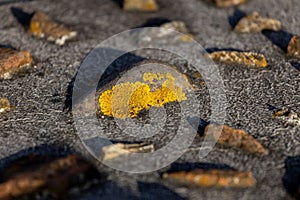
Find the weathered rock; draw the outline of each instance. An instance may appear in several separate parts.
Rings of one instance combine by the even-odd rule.
[[[10,167],[10,169],[1,175],[9,174],[9,177],[5,177],[4,182],[0,183],[0,199],[8,199],[19,198],[25,195],[32,195],[36,193],[46,191],[56,198],[62,198],[67,192],[67,190],[78,185],[86,183],[88,178],[93,179],[99,178],[97,172],[93,167],[92,164],[86,161],[81,157],[77,155],[70,155],[66,157],[53,160],[53,161],[44,163],[40,166],[32,165],[36,160],[33,161],[31,158],[38,159],[40,158],[33,155],[26,157],[29,163],[22,161],[22,166],[14,166]],[[22,169],[15,172],[15,169],[21,168]],[[47,158],[41,158],[47,161]],[[27,164],[31,166],[27,167]]]
[[[281,23],[280,21],[273,19],[269,18],[265,18],[259,15],[259,13],[255,12],[253,12],[253,13],[249,15],[242,18],[235,27],[234,30],[234,31],[238,32],[243,33],[260,32],[265,29],[277,31],[281,29],[282,28]]]
[[[268,152],[261,144],[248,133],[246,131],[238,129],[234,129],[229,127],[225,125],[224,126],[220,125],[210,124],[205,129],[205,136],[212,136],[214,140],[217,140],[217,143],[224,146],[233,148],[240,149],[249,153],[260,154],[267,154]]]
[[[72,31],[67,28],[63,25],[53,21],[49,16],[42,12],[35,12],[31,19],[29,27],[29,33],[34,36],[40,38],[45,38],[49,41],[54,42],[59,45],[64,45],[66,41],[67,41],[76,37],[77,33],[74,31]]]
[[[232,170],[219,170],[215,169],[211,170],[196,169],[196,170],[185,172],[187,171],[185,171],[166,173],[163,176],[163,178],[168,179],[172,181],[177,181],[181,183],[188,184],[194,184],[200,187],[215,187],[219,188],[222,187],[239,188],[252,187],[254,186],[256,182],[254,178],[253,177],[251,172],[240,172]]]
[[[10,79],[15,74],[26,69],[31,66],[33,62],[30,52],[26,51],[19,51],[9,48],[4,47],[0,48],[0,79]]]
[[[104,160],[108,160],[116,158],[120,156],[123,156],[127,154],[134,153],[144,153],[153,152],[154,150],[154,145],[152,144],[141,143],[125,144],[121,143],[117,143],[112,145],[106,146],[102,148],[102,153],[101,158]]]
[[[300,36],[294,35],[296,36],[293,36],[288,46],[287,50],[287,54],[290,56],[294,57],[298,59],[300,59]]]
[[[226,8],[236,6],[242,4],[246,2],[246,0],[209,0],[212,2],[218,7],[222,8]]]
[[[11,108],[10,101],[9,103],[8,99],[4,98],[0,98],[0,113],[6,112],[10,110]]]
[[[282,109],[275,111],[272,116],[274,118],[280,119],[285,122],[285,125],[290,126],[288,125],[293,126],[300,126],[300,119],[298,115],[298,114],[285,108],[282,108]]]
[[[262,68],[268,66],[267,61],[264,55],[262,54],[250,52],[227,51],[226,51],[218,51],[214,52],[207,54],[207,57],[213,60],[213,61],[222,63],[230,65],[243,65],[251,67],[257,67]]]
[[[151,12],[158,11],[159,7],[155,0],[124,0],[124,2],[123,9],[127,11],[138,11]]]

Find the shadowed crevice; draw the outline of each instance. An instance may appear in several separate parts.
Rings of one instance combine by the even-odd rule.
[[[277,46],[281,49],[286,53],[287,53],[287,49],[290,42],[293,36],[294,35],[285,31],[279,31],[267,30],[263,30],[262,32],[264,36],[266,36],[273,44]]]
[[[291,61],[290,63],[293,67],[299,71],[300,71],[300,63],[295,61]]]
[[[211,48],[207,48],[204,50],[208,53],[212,53],[222,51],[229,51],[244,52],[242,50],[233,48],[223,48],[213,47]]]
[[[194,163],[186,162],[184,163],[175,163],[171,164],[171,166],[169,170],[167,171],[168,173],[172,172],[185,171],[192,171],[197,169],[210,170],[214,169],[225,170],[234,170],[234,168],[233,168],[228,165],[224,164],[206,163]]]
[[[235,9],[234,13],[233,14],[233,15],[228,18],[228,21],[232,28],[234,29],[235,27],[239,22],[242,18],[246,16],[246,13],[238,9]]]
[[[148,19],[145,23],[135,28],[153,27],[158,27],[166,23],[168,23],[172,21],[166,18],[162,18],[158,17],[156,18],[152,18]]]
[[[11,7],[11,11],[14,16],[21,25],[27,30],[29,27],[31,19],[34,13],[27,13],[22,10],[22,9],[15,7]]]
[[[285,188],[289,194],[297,199],[300,199],[300,156],[295,156],[297,157],[288,157],[285,161],[285,173],[282,179],[283,184]]]

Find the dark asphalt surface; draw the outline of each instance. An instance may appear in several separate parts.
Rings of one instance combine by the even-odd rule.
[[[238,34],[233,32],[228,22],[228,17],[233,14],[234,9],[218,9],[199,0],[158,0],[161,7],[160,11],[156,13],[130,13],[122,11],[114,1],[106,0],[69,1],[64,0],[46,0],[6,4],[0,6],[0,44],[11,45],[18,49],[30,50],[35,60],[35,67],[28,74],[9,80],[0,81],[0,95],[8,98],[17,109],[0,116],[0,158],[6,158],[12,154],[22,155],[29,148],[46,144],[65,147],[65,151],[73,149],[85,155],[98,165],[99,170],[109,172],[108,180],[105,184],[82,193],[74,199],[236,199],[260,199],[287,200],[291,198],[284,188],[282,181],[285,171],[284,163],[288,156],[296,156],[300,154],[300,127],[285,127],[283,123],[272,118],[267,104],[277,107],[287,107],[300,114],[300,74],[298,61],[286,57],[282,51],[261,34]],[[157,172],[142,174],[130,174],[119,172],[104,166],[89,157],[81,144],[76,132],[72,118],[72,113],[64,111],[66,97],[68,86],[87,53],[103,40],[115,34],[131,28],[140,26],[145,23],[148,18],[160,17],[172,20],[183,20],[195,35],[195,39],[205,48],[234,48],[264,53],[269,62],[269,66],[265,69],[246,68],[242,66],[230,66],[220,65],[219,69],[224,82],[228,103],[226,124],[232,127],[244,129],[256,138],[269,150],[269,154],[265,156],[250,155],[240,151],[215,147],[205,159],[199,159],[197,148],[197,138],[191,148],[176,163],[207,163],[224,164],[241,171],[248,170],[252,171],[257,181],[256,187],[247,189],[204,189],[192,187],[184,187],[159,179],[160,173],[168,169],[163,169]],[[24,29],[15,19],[10,10],[12,6],[18,7],[27,12],[32,12],[38,10],[44,11],[53,18],[67,25],[79,33],[78,40],[68,43],[62,47],[33,38],[25,33]],[[248,13],[258,11],[261,15],[275,18],[281,20],[285,30],[300,35],[300,2],[296,0],[271,0],[265,1],[252,0],[238,8]],[[201,119],[208,120],[209,107],[203,103],[202,107],[204,111],[200,115]],[[0,161],[1,166],[6,163],[7,159]],[[165,60],[171,60],[166,56]]]

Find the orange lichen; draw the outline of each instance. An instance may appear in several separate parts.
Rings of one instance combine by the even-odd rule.
[[[102,113],[107,116],[112,116],[123,119],[127,117],[136,117],[141,110],[146,109],[146,110],[153,106],[156,107],[161,107],[165,104],[171,102],[180,102],[187,99],[186,95],[181,88],[175,85],[175,79],[172,74],[168,73],[164,75],[160,73],[144,73],[143,77],[144,81],[148,81],[152,85],[154,80],[158,80],[165,79],[161,86],[153,91],[151,91],[151,87],[146,83],[143,83],[138,81],[133,83],[129,82],[117,84],[118,85],[113,86],[111,90],[107,90],[102,93],[99,98],[99,103]]]

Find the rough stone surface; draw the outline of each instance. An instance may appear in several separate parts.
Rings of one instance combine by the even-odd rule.
[[[55,42],[56,44],[60,45],[64,45],[66,41],[74,38],[77,34],[76,32],[70,30],[63,25],[53,21],[49,16],[42,12],[37,11],[39,12],[35,12],[31,19],[29,29],[29,33],[39,38],[45,38],[49,41]]]
[[[17,2],[0,6],[0,20],[0,38],[2,44],[10,44],[19,49],[25,49],[31,52],[34,58],[38,58],[37,67],[33,72],[17,78],[0,82],[1,96],[8,98],[17,109],[0,116],[0,149],[1,165],[7,162],[5,158],[27,148],[44,144],[54,144],[74,148],[88,156],[88,151],[83,148],[77,135],[71,113],[64,112],[65,103],[68,85],[76,73],[81,62],[89,51],[102,41],[113,35],[145,23],[149,18],[160,17],[183,20],[193,32],[196,40],[205,48],[216,47],[230,47],[238,49],[244,49],[263,53],[268,59],[270,67],[259,70],[240,66],[218,66],[224,83],[228,102],[226,124],[232,127],[246,130],[270,150],[268,156],[258,156],[224,148],[214,148],[204,159],[198,157],[200,144],[196,141],[177,162],[179,163],[196,162],[223,163],[229,165],[241,171],[251,171],[257,182],[256,187],[241,190],[205,188],[193,188],[179,187],[169,183],[161,181],[159,171],[145,174],[127,174],[109,168],[93,160],[100,170],[108,170],[110,179],[102,186],[81,193],[72,199],[80,200],[111,199],[121,199],[128,200],[145,198],[152,199],[199,199],[220,200],[243,199],[247,200],[256,199],[293,200],[283,185],[282,178],[286,172],[284,162],[287,157],[299,155],[299,127],[285,127],[272,118],[266,104],[271,104],[277,107],[287,107],[300,114],[299,93],[300,83],[299,70],[291,65],[284,53],[261,34],[235,34],[226,20],[233,12],[233,8],[225,9],[220,9],[198,0],[165,0],[159,1],[161,8],[157,13],[136,13],[122,12],[114,1],[100,0],[73,1],[65,0],[44,0],[40,1]],[[78,41],[67,43],[62,47],[33,38],[26,34],[10,12],[10,6],[20,7],[27,11],[43,10],[49,15],[70,25],[80,32]],[[296,0],[270,0],[266,1],[252,0],[239,8],[249,13],[255,10],[267,16],[276,16],[290,33],[300,34],[299,19],[300,2]],[[200,97],[207,97],[200,102],[202,119],[209,120],[210,113],[209,96],[204,87],[197,91]],[[117,63],[120,68],[135,59],[128,57]],[[170,63],[173,57],[161,57]],[[191,77],[188,72],[189,65],[185,65],[187,77]],[[166,134],[160,141],[171,139]],[[174,62],[186,64],[177,58]],[[116,137],[120,137],[120,133],[115,132]],[[168,38],[171,44],[173,38]],[[170,122],[170,127],[175,125]],[[123,140],[129,139],[124,136]]]
[[[226,51],[218,51],[206,55],[208,56],[208,57],[216,62],[224,63],[230,65],[243,65],[253,67],[267,67],[267,61],[264,55],[262,54],[250,52],[227,51]]]
[[[33,62],[30,52],[26,51],[19,51],[9,48],[4,47],[0,47],[0,79],[11,79],[13,75],[21,71],[26,69],[26,68],[31,66]]]
[[[160,8],[159,7],[155,0],[124,0],[124,2],[123,9],[127,11],[137,11],[152,12],[156,11]]]
[[[277,31],[281,29],[282,28],[281,23],[280,21],[273,19],[269,18],[265,18],[259,15],[259,13],[255,12],[253,12],[253,13],[241,19],[236,26],[235,25],[234,31],[243,33],[260,32],[265,29]]]
[[[255,184],[255,180],[253,177],[251,172],[239,172],[231,170],[205,170],[200,169],[196,170],[187,172],[178,172],[166,173],[162,176],[166,179],[169,179],[173,181],[177,181],[180,182],[187,184],[195,184],[200,187],[214,187],[219,188],[223,187],[232,188],[238,188],[253,187]]]

